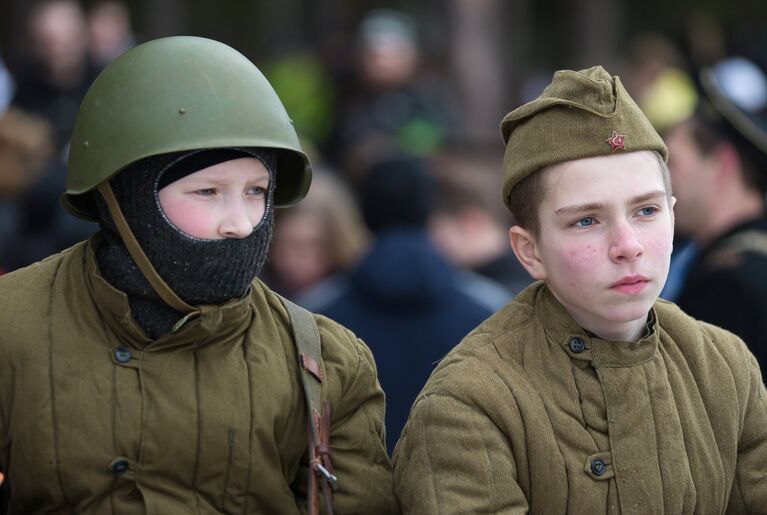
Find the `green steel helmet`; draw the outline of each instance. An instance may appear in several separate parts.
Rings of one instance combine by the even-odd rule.
[[[131,49],[112,62],[95,80],[83,100],[75,123],[69,151],[65,191],[61,204],[74,216],[95,221],[97,214],[91,191],[130,164],[148,156],[193,149],[234,147],[264,147],[278,150],[276,183],[273,201],[277,207],[285,207],[295,204],[305,196],[311,182],[311,164],[301,148],[295,129],[281,101],[263,74],[246,57],[227,45],[201,37],[175,36],[147,42]]]

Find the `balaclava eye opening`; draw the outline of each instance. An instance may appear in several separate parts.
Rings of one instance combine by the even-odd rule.
[[[192,305],[219,304],[244,295],[265,262],[273,224],[273,196],[275,184],[276,150],[256,148],[228,148],[189,151],[152,156],[133,163],[109,181],[115,197],[139,245],[162,279],[185,302]],[[240,239],[204,240],[183,233],[170,222],[160,205],[158,191],[172,182],[207,167],[241,157],[254,157],[263,163],[270,176],[264,216],[249,236]],[[104,200],[96,196],[103,243],[95,250],[102,275],[109,283],[127,294],[134,318],[150,338],[155,339],[168,332],[183,315],[163,302],[134,262],[120,236]]]

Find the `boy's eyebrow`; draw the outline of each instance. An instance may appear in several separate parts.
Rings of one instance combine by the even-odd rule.
[[[586,211],[598,211],[605,208],[606,204],[602,202],[589,202],[591,203],[578,204],[567,206],[560,208],[555,211],[555,215],[565,215],[579,213]],[[656,190],[650,192],[644,193],[636,196],[629,200],[628,204],[632,205],[637,204],[661,197],[665,197],[667,194],[665,190]]]
[[[564,215],[578,213],[586,211],[597,211],[603,209],[607,204],[600,202],[590,202],[592,203],[578,204],[563,207],[556,210],[555,213],[557,215]]]
[[[656,190],[637,196],[630,200],[629,204],[636,204],[644,202],[655,199],[661,197],[666,197],[668,193],[664,190]]]

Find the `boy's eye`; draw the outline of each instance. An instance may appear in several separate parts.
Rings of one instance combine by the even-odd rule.
[[[658,209],[655,207],[650,206],[652,207],[645,207],[640,209],[639,212],[640,216],[644,216],[646,217],[651,216],[657,213]]]
[[[580,227],[584,228],[592,226],[595,222],[595,219],[592,217],[586,217],[574,222],[573,226]]]
[[[201,196],[211,196],[216,194],[216,189],[214,188],[203,188],[205,189],[196,190],[195,193]]]
[[[259,196],[265,194],[266,191],[264,187],[258,186],[252,186],[247,191],[248,195]]]

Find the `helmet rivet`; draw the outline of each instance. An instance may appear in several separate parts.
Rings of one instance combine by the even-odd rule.
[[[84,141],[82,145],[82,146],[84,146],[82,147],[87,149],[89,147],[89,143],[88,141]]]
[[[178,109],[179,114],[186,114],[187,111],[185,107],[182,107]]]

